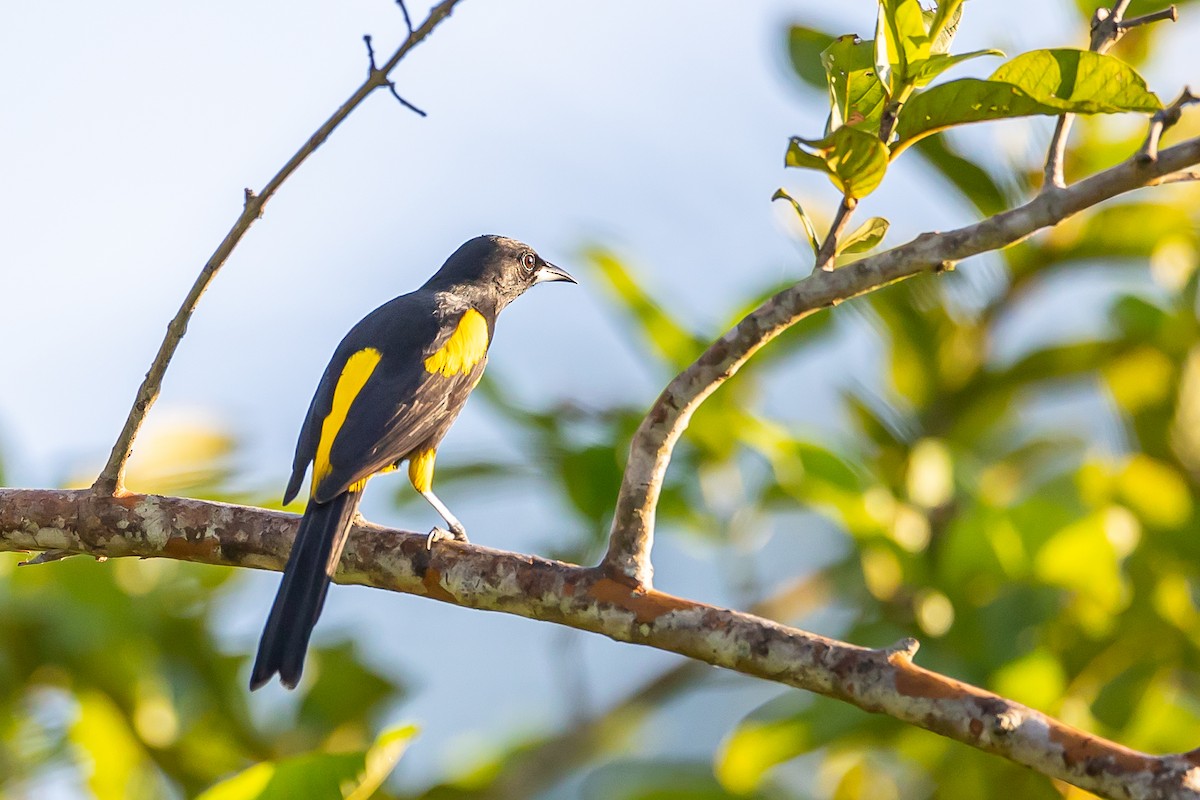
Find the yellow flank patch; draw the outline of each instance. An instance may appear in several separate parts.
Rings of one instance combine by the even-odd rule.
[[[427,492],[431,489],[435,463],[436,451],[431,449],[414,454],[409,460],[409,478],[414,488],[421,493]]]
[[[464,313],[455,331],[443,346],[424,361],[425,369],[431,373],[446,376],[469,372],[486,354],[488,343],[488,327],[485,318],[472,307]]]
[[[373,348],[366,348],[353,353],[346,362],[335,388],[331,408],[322,423],[321,433],[314,461],[312,488],[314,492],[319,485],[331,472],[330,454],[333,443],[346,418],[349,408],[366,383],[381,359],[381,353]]]

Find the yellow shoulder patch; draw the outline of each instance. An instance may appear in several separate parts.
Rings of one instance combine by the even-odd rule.
[[[352,402],[359,394],[381,359],[381,353],[373,348],[365,348],[352,354],[344,366],[335,388],[331,409],[323,421],[319,442],[314,460],[312,488],[313,493],[318,486],[331,472],[330,454],[333,442],[344,423]]]
[[[486,354],[488,345],[488,327],[485,318],[472,307],[464,313],[455,331],[444,345],[424,361],[425,369],[430,373],[446,376],[469,372]]]

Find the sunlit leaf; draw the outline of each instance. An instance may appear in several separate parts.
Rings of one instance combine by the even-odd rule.
[[[998,68],[988,80],[1015,85],[1040,102],[1057,106],[1060,111],[1087,114],[1129,112],[1153,113],[1161,108],[1161,101],[1147,89],[1146,82],[1138,72],[1117,57],[1084,50],[1061,48],[1031,51],[1017,56]]]
[[[827,133],[846,125],[874,134],[878,132],[881,117],[886,103],[885,90],[875,71],[873,41],[864,41],[852,35],[836,38],[821,54],[821,61],[827,77],[831,109]]]
[[[933,55],[943,54],[948,52],[959,27],[963,11],[963,0],[939,0],[933,12],[925,11],[926,23],[932,37],[931,51]]]
[[[951,68],[963,62],[985,56],[994,56],[1001,57],[1005,55],[1002,51],[994,49],[983,49],[955,55],[943,54],[936,54],[931,56],[921,64],[920,68],[913,80],[914,85],[919,88],[923,87]]]
[[[299,797],[324,797],[351,800],[368,800],[391,773],[418,730],[410,725],[388,731],[380,735],[368,750],[349,753],[314,753],[273,762],[260,763],[213,786],[199,796],[198,800],[288,800]]]
[[[1007,663],[992,675],[989,687],[1003,696],[1040,710],[1053,713],[1061,701],[1066,687],[1067,677],[1065,670],[1058,657],[1047,649],[1041,648],[1022,655]]]
[[[782,199],[788,201],[794,208],[798,216],[807,239],[813,251],[814,255],[818,254],[820,245],[816,231],[811,220],[799,202],[792,197],[784,189],[780,188],[772,195],[772,200]]]
[[[849,197],[861,199],[878,187],[886,172],[888,161],[888,151],[885,145],[875,136],[844,125],[822,140],[791,139],[787,153],[786,166],[813,169],[825,172],[837,188]]]
[[[1121,606],[1125,591],[1116,552],[1105,531],[1103,513],[1096,513],[1065,526],[1047,541],[1035,558],[1036,574],[1040,580],[1069,589],[1094,604],[1098,612],[1109,613],[1117,611]]]
[[[880,79],[892,96],[897,95],[900,86],[911,85],[923,63],[930,56],[932,43],[924,14],[918,0],[879,0],[879,9],[877,19],[874,62]]]
[[[1191,518],[1193,511],[1192,494],[1183,476],[1168,464],[1140,453],[1129,458],[1118,477],[1118,487],[1121,497],[1130,508],[1149,524],[1162,527],[1179,527]]]
[[[683,325],[670,315],[640,283],[636,275],[613,252],[600,248],[592,248],[587,251],[587,257],[604,279],[613,296],[630,315],[650,345],[671,366],[681,369],[690,364],[707,343],[686,329]]]
[[[851,233],[845,236],[838,244],[838,254],[851,254],[867,252],[880,244],[888,229],[889,222],[881,217],[871,217]]]
[[[791,718],[779,720],[747,720],[740,724],[723,743],[715,758],[714,772],[721,785],[733,793],[741,794],[758,789],[769,768],[809,750],[808,724],[804,719]]]
[[[1144,80],[1129,66],[1115,57],[1077,50],[1059,49],[1034,51],[1020,55],[1003,65],[987,80],[965,78],[935,86],[912,97],[901,111],[897,129],[898,141],[893,150],[898,153],[919,138],[956,125],[987,120],[1033,115],[1057,115],[1067,112],[1087,114],[1127,112],[1152,112],[1161,107],[1157,97],[1147,90]]]
[[[130,728],[128,721],[111,698],[99,692],[87,691],[79,695],[79,715],[71,731],[71,738],[87,755],[92,763],[88,769],[88,786],[98,800],[119,800],[145,792],[155,784],[148,756]]]

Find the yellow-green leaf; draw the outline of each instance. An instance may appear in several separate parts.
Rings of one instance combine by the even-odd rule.
[[[955,55],[937,54],[931,56],[920,64],[913,79],[913,85],[919,88],[924,87],[944,72],[960,63],[973,59],[986,56],[996,56],[1001,57],[1005,55],[1002,51],[994,49],[983,49]]]
[[[274,762],[259,763],[211,787],[200,795],[198,800],[289,800],[296,797],[325,797],[349,800],[369,800],[392,772],[417,730],[416,726],[409,725],[383,732],[368,750],[348,753],[311,753]]]
[[[912,97],[900,112],[894,155],[921,138],[953,126],[986,120],[1035,115],[1058,115],[1066,112],[1088,114],[1128,112],[1153,112],[1161,107],[1158,98],[1146,89],[1145,82],[1132,67],[1114,57],[1085,51],[1061,49],[1035,51],[1018,56],[999,68],[988,80],[961,79],[936,86]]]
[[[871,132],[877,131],[885,104],[885,89],[876,74],[873,42],[861,40],[851,34],[835,39],[821,54],[821,62],[825,70],[829,88],[831,111],[828,130],[832,131],[845,125]]]
[[[1162,108],[1160,101],[1147,87],[1144,79],[1135,69],[1116,57],[1082,50],[1064,48],[1033,51],[1019,55],[997,69],[989,80],[1016,85],[1039,102],[1058,107],[1059,111],[1085,114],[1114,113],[1133,111],[1151,113]]]
[[[879,10],[877,20],[874,61],[879,77],[891,95],[895,96],[901,86],[911,83],[920,64],[930,56],[932,44],[923,11],[918,0],[879,0]]]
[[[837,188],[850,197],[857,199],[864,197],[876,189],[884,177],[888,163],[888,149],[877,137],[851,127],[843,126],[821,140],[808,140],[793,138],[790,142],[785,161],[787,166],[814,169],[825,172]],[[815,152],[809,152],[806,147]]]
[[[851,254],[869,251],[880,243],[888,230],[889,222],[881,217],[872,217],[847,236],[839,243],[837,253],[842,254]]]
[[[799,202],[789,195],[784,189],[780,188],[772,195],[772,200],[776,200],[780,199],[787,200],[794,208],[799,218],[805,233],[806,237],[812,248],[815,256],[819,253],[820,244],[815,229],[811,220]]]

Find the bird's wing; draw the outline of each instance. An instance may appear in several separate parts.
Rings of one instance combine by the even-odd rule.
[[[491,327],[476,310],[432,301],[410,295],[378,309],[348,334],[330,364],[314,398],[300,438],[289,491],[298,491],[307,464],[313,462],[314,499],[324,502],[366,478],[389,467],[432,438],[440,438],[459,411],[483,372]]]

